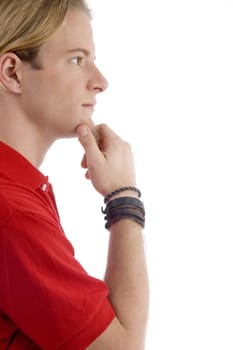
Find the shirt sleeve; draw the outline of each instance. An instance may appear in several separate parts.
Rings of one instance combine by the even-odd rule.
[[[1,225],[0,244],[0,264],[1,268],[0,281],[0,298],[4,312],[8,315],[22,332],[31,339],[41,348],[47,350],[55,349],[70,350],[83,350],[95,340],[107,327],[113,319],[115,315],[108,298],[108,288],[104,282],[88,275],[83,268],[75,258],[73,247],[53,221],[28,212],[15,212]]]

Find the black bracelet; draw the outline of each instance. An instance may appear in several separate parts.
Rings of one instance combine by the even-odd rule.
[[[120,197],[111,201],[107,204],[105,209],[102,208],[102,213],[106,214],[105,215],[104,219],[106,220],[105,229],[109,229],[112,224],[120,220],[125,219],[130,219],[136,222],[142,226],[144,229],[145,223],[145,212],[143,202],[137,198],[133,197]]]
[[[138,193],[138,197],[140,198],[141,197],[141,193],[140,190],[135,187],[131,186],[126,186],[128,187],[123,187],[111,192],[111,193],[108,194],[104,199],[104,203],[106,203],[115,195],[121,192],[128,191],[133,191]]]
[[[143,219],[139,216],[134,214],[134,213],[127,212],[125,213],[121,213],[117,215],[111,217],[111,219],[109,219],[106,221],[105,228],[108,229],[110,228],[112,224],[123,219],[128,219],[132,220],[136,222],[144,228],[145,224],[145,220]]]
[[[106,208],[104,211],[102,208],[102,212],[105,213],[108,211],[110,211],[112,209],[118,208],[124,206],[132,206],[137,207],[143,210],[144,210],[144,205],[142,201],[137,198],[133,197],[120,197],[110,201],[106,206]]]

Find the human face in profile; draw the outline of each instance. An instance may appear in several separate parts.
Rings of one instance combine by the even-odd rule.
[[[63,23],[60,27],[41,48],[36,61],[38,69],[25,62],[23,74],[23,91],[22,98],[24,111],[31,124],[41,132],[46,134],[49,138],[55,139],[74,136],[76,128],[81,124],[86,124],[93,128],[92,116],[96,102],[96,95],[107,88],[107,82],[96,66],[94,61],[95,57],[95,50],[90,19],[86,13],[80,10],[69,10]]]

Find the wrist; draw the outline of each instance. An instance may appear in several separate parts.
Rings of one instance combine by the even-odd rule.
[[[141,193],[139,189],[134,186],[124,186],[126,187],[122,187],[115,190],[110,193],[104,198],[104,202],[105,204],[114,199],[122,197],[130,197],[139,198],[141,197]]]
[[[109,198],[109,202],[117,198],[126,197],[131,197],[138,198],[138,196],[137,192],[129,190],[126,190],[128,191],[118,193],[114,195],[110,200]]]
[[[106,207],[104,210],[102,207],[102,213],[105,214],[104,220],[105,219],[106,220],[105,229],[109,229],[111,225],[120,220],[127,219],[133,220],[133,221],[137,222],[140,226],[144,228],[145,222],[145,211],[143,202],[140,199],[132,197],[123,197],[119,198],[119,197],[107,202]]]

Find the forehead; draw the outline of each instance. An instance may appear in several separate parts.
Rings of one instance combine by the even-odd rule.
[[[94,46],[92,28],[90,19],[86,13],[81,10],[75,9],[73,10],[69,10],[62,25],[58,29],[50,38],[47,42],[41,49],[41,54],[46,54],[46,55],[66,53],[69,51],[79,48],[87,51],[94,55],[95,48]]]

